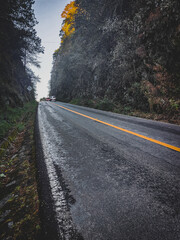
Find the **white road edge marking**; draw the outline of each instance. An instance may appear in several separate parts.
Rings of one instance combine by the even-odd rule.
[[[51,149],[51,145],[48,139],[49,139],[47,134],[46,133],[47,131],[44,125],[44,117],[42,117],[42,113],[39,107],[38,110],[38,122],[40,134],[44,156],[47,171],[49,179],[50,186],[55,208],[57,223],[58,221],[59,234],[60,238],[67,240],[70,239],[71,235],[70,233],[73,231],[74,227],[72,221],[72,219],[68,210],[67,205],[63,191],[61,186],[59,182],[55,167],[53,163],[53,154],[52,156],[53,149]]]

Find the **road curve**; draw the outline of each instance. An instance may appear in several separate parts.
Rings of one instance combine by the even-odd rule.
[[[180,180],[180,127],[175,125],[137,118],[59,102],[40,102],[38,109],[38,137],[40,142],[38,151],[42,151],[43,160],[39,167],[39,171],[48,176],[47,185],[44,181],[43,188],[45,198],[48,191],[51,197],[53,208],[52,221],[56,226],[57,233],[52,239],[119,240],[180,240],[180,190],[179,186]],[[40,182],[45,178],[40,176]],[[49,185],[49,191],[45,186]],[[48,237],[48,226],[46,233]]]

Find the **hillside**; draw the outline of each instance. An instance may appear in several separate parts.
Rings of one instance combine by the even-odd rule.
[[[62,40],[60,48],[55,51],[52,71],[50,83],[50,94],[56,96],[58,100],[70,102],[77,101],[90,106],[96,106],[101,103],[112,105],[109,110],[114,110],[123,113],[122,109],[127,109],[127,112],[136,111],[141,111],[147,113],[155,113],[163,115],[163,119],[176,120],[179,112],[180,98],[180,14],[179,16],[180,3],[178,0],[134,1],[130,0],[126,1],[122,0],[103,0],[97,1],[77,0],[68,5],[62,15],[65,19],[61,32]]]
[[[0,15],[0,81],[1,85],[0,92],[0,108],[4,109],[8,106],[14,107],[18,106],[22,106],[24,103],[34,99],[35,97],[35,85],[38,78],[34,74],[30,68],[32,64],[38,67],[39,65],[36,57],[38,53],[44,52],[41,45],[41,41],[37,35],[34,27],[37,23],[34,13],[33,7],[34,1],[23,0],[21,1],[5,1],[1,4]],[[31,87],[29,92],[27,87]]]

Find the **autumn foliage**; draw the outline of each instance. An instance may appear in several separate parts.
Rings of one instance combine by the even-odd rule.
[[[61,15],[61,17],[65,19],[61,30],[62,41],[63,43],[64,39],[71,35],[75,30],[74,24],[75,20],[75,15],[77,12],[78,7],[77,6],[75,3],[75,1],[73,1],[66,5],[66,6],[64,10]]]
[[[70,101],[80,99],[83,104],[89,100],[88,104],[92,106],[93,101],[96,105],[98,101],[104,105],[113,103],[118,112],[131,114],[134,111],[142,111],[149,116],[159,114],[160,118],[176,123],[176,119],[179,119],[180,95],[180,27],[179,23],[180,17],[179,13],[180,5],[180,0],[147,1],[113,0],[76,0],[66,6],[62,16],[65,19],[62,28],[62,36],[63,43],[58,51],[55,52],[53,66],[50,83],[51,85],[50,95],[56,95],[57,99],[63,101]]]

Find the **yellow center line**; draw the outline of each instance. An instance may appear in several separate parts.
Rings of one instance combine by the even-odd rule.
[[[54,104],[61,108],[74,113],[76,114],[84,117],[95,121],[111,127],[122,131],[133,135],[141,138],[152,142],[163,146],[169,148],[178,152],[180,152],[180,148],[169,144],[167,144],[163,142],[150,138],[145,136],[126,129],[124,129],[114,125],[108,123],[100,120],[78,112],[72,110],[57,104],[53,103]]]

